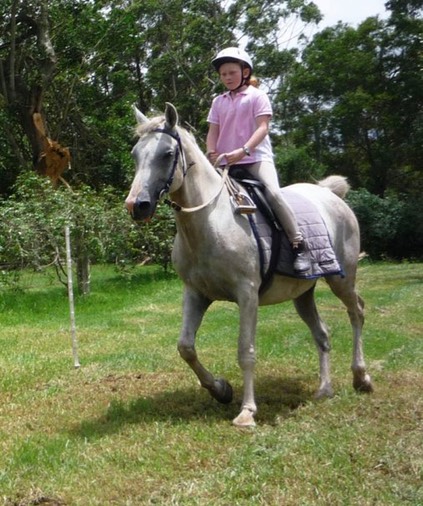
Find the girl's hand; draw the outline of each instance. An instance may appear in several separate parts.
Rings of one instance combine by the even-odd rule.
[[[239,148],[235,150],[226,154],[226,158],[227,162],[229,165],[233,165],[243,159],[246,155],[243,149],[244,148]]]
[[[220,154],[215,151],[211,151],[207,152],[207,157],[211,164],[214,165],[215,165],[217,159],[219,155]]]

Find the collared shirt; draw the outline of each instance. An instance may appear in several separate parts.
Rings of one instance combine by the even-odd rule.
[[[216,150],[219,153],[227,153],[244,146],[257,128],[256,118],[265,115],[272,116],[272,109],[269,98],[265,92],[250,85],[244,91],[240,91],[233,95],[228,91],[216,97],[213,101],[207,120],[208,122],[219,126],[219,136],[217,141]],[[267,135],[259,145],[251,152],[251,156],[244,157],[239,163],[241,164],[258,162],[259,161],[273,161],[273,154],[269,136]]]

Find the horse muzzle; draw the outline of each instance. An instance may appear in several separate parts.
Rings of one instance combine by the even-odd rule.
[[[143,200],[138,198],[133,201],[126,199],[126,206],[133,219],[136,221],[145,221],[152,217],[155,211],[156,205],[149,200]]]
[[[156,206],[149,201],[137,199],[134,206],[133,211],[133,216],[135,220],[142,221],[146,220],[152,217],[154,213]]]

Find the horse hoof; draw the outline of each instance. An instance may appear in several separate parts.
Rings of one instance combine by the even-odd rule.
[[[327,398],[331,398],[335,395],[334,394],[332,387],[330,385],[326,385],[318,390],[315,394],[314,398],[318,400],[321,399]]]
[[[353,384],[354,389],[358,392],[363,393],[372,393],[374,390],[371,381],[370,377],[367,373],[364,378],[360,378],[354,379]]]
[[[214,388],[210,390],[210,394],[219,402],[223,404],[228,404],[232,402],[233,396],[233,390],[230,384],[226,380],[219,378],[221,379],[216,379],[214,384]]]
[[[251,410],[247,409],[243,409],[239,415],[232,422],[234,426],[241,428],[255,427],[256,425],[254,418],[254,414]]]

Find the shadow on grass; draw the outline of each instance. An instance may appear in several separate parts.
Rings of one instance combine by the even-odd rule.
[[[178,277],[172,269],[166,271],[162,268],[152,265],[154,266],[144,266],[140,269],[136,269],[127,273],[121,272],[117,272],[112,276],[108,275],[104,277],[100,276],[95,282],[96,289],[100,290],[113,288],[118,289],[131,288],[136,289],[142,286],[144,287],[152,285],[154,286],[157,282],[164,281],[170,281],[177,280]]]
[[[195,421],[210,425],[226,420],[230,421],[238,415],[241,403],[241,389],[238,385],[232,403],[225,405],[220,404],[210,397],[205,390],[191,387],[164,392],[150,397],[146,396],[138,398],[128,402],[118,401],[112,401],[107,410],[97,418],[83,421],[71,429],[72,434],[89,440],[98,438],[118,432],[124,426],[130,424],[153,424],[159,422],[170,424],[175,426]],[[313,397],[309,377],[285,378],[277,378],[269,376],[256,380],[256,400],[258,407],[257,421],[261,424],[274,425],[278,419],[290,417],[301,406],[310,401]]]

